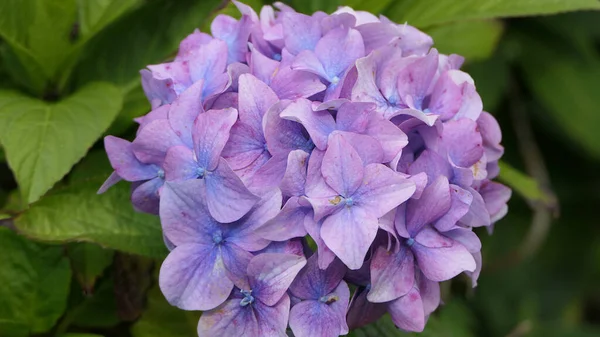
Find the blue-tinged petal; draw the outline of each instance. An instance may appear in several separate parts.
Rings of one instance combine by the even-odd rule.
[[[160,288],[168,301],[173,305],[185,310],[210,310],[222,304],[227,298],[233,288],[233,284],[227,276],[223,260],[218,249],[213,245],[206,245],[191,243],[178,246],[170,253],[162,264],[159,279]]]
[[[306,263],[306,258],[292,254],[264,253],[254,257],[250,262],[247,269],[252,295],[266,305],[273,306],[283,297],[296,276]]]
[[[211,31],[213,36],[225,42],[226,42],[228,52],[226,61],[229,63],[238,62],[245,62],[245,57],[248,50],[247,42],[251,32],[252,20],[251,18],[245,15],[238,21],[231,17],[226,15],[220,14],[211,22]],[[222,53],[219,57],[224,58]]]
[[[160,214],[161,221],[164,233],[171,242],[177,246],[186,243],[199,243],[207,245],[214,243],[213,234],[219,229],[219,225],[210,215],[207,208],[205,199],[204,184],[201,180],[187,180],[189,181],[171,182],[166,183],[161,193]]]
[[[172,103],[168,112],[168,119],[171,127],[180,138],[185,145],[189,148],[193,148],[192,133],[194,122],[199,114],[204,112],[203,105],[202,92],[204,85],[204,80],[199,80],[186,90]]]
[[[429,93],[432,81],[438,69],[439,55],[436,49],[432,49],[426,56],[416,58],[414,61],[404,67],[397,75],[397,86],[399,95],[403,103],[409,108],[419,110],[424,110],[423,103],[425,98]]]
[[[362,38],[360,34],[357,30],[341,27],[330,30],[323,38],[321,38],[315,47],[315,53],[323,67],[328,81],[336,86],[341,78],[354,63],[359,58],[364,56],[364,46]]]
[[[248,279],[246,273],[248,265],[253,256],[251,253],[233,243],[225,242],[218,247],[218,248],[222,257],[226,275],[233,283],[237,287],[241,289],[248,289],[249,287]]]
[[[296,55],[303,50],[313,50],[321,37],[321,29],[320,22],[317,18],[298,13],[290,12],[283,12],[281,15],[282,20],[285,44],[290,53]]]
[[[344,138],[358,154],[364,166],[375,163],[382,163],[384,158],[384,154],[383,149],[380,142],[375,138],[369,135],[343,131],[336,131],[335,134],[341,134]]]
[[[290,103],[281,101],[272,106],[264,117],[263,126],[268,151],[274,156],[283,156],[287,158],[288,153],[294,150],[301,149],[309,152],[315,146],[310,139],[304,135],[302,125],[292,121],[280,118],[279,113]]]
[[[200,32],[200,29],[195,29],[193,33],[189,35],[180,42],[177,56],[175,58],[176,61],[182,61],[189,60],[194,54],[198,52],[202,45],[209,43],[214,38],[208,34]]]
[[[407,294],[414,285],[414,259],[413,255],[408,248],[402,245],[398,252],[388,251],[382,247],[379,247],[371,261],[370,269],[371,273],[371,289],[367,296],[369,301],[378,303],[391,301]]]
[[[214,170],[219,163],[221,153],[229,138],[229,133],[231,128],[237,120],[237,111],[231,108],[220,110],[210,110],[199,115],[195,121],[192,138],[193,138],[194,148],[199,166],[204,169],[210,171]]]
[[[163,166],[165,179],[168,181],[178,181],[198,178],[198,165],[194,159],[194,154],[191,149],[186,146],[174,146],[169,149],[165,158]]]
[[[183,145],[181,140],[171,127],[168,120],[160,119],[150,123],[143,128],[132,143],[131,148],[135,155],[141,162],[151,164],[160,165],[163,163],[167,150],[173,146]]]
[[[328,80],[329,77],[323,65],[314,51],[310,50],[304,50],[295,57],[291,67],[293,70],[309,72],[318,76],[324,79]],[[336,80],[339,81],[339,78]]]
[[[260,200],[257,196],[250,192],[238,176],[233,172],[224,159],[220,158],[218,165],[214,171],[207,173],[204,179],[206,191],[206,203],[211,216],[221,223],[227,223],[235,221],[239,219],[247,213]]]
[[[264,253],[275,253],[292,254],[300,256],[304,256],[304,247],[301,238],[296,238],[298,239],[293,239],[285,241],[279,242],[272,242],[265,248],[257,252],[254,252],[254,255],[258,255]]]
[[[132,150],[132,144],[126,140],[112,136],[106,136],[104,139],[104,143],[107,154],[112,167],[118,175],[120,177],[128,181],[137,181],[150,179],[157,176],[158,167],[154,165],[147,165],[140,162],[135,156]]]
[[[321,235],[325,243],[348,268],[355,270],[361,267],[371,244],[375,238],[379,226],[377,217],[366,209],[361,207],[349,206],[344,206],[337,212],[324,219],[321,231]]]
[[[159,79],[155,78],[150,70],[146,69],[140,70],[142,87],[151,105],[152,109],[154,109],[164,104],[168,104],[172,102],[176,99],[177,95],[173,88],[173,80],[168,78]]]
[[[448,161],[434,151],[426,149],[419,156],[408,168],[408,173],[412,175],[423,172],[427,174],[428,183],[432,183],[440,176],[444,176],[451,180],[453,175],[452,168],[449,164]]]

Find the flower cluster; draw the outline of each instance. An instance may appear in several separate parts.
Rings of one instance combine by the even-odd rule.
[[[167,301],[181,309],[205,311],[197,328],[200,336],[284,336],[288,326],[296,336],[338,336],[390,313],[395,324],[403,330],[422,331],[428,317],[440,304],[439,283],[466,272],[475,286],[481,266],[481,243],[472,228],[491,226],[506,213],[511,190],[491,180],[498,174],[498,160],[503,153],[500,128],[494,118],[484,110],[471,77],[459,69],[463,61],[461,56],[439,54],[429,36],[411,26],[395,24],[386,18],[344,7],[329,15],[320,11],[308,17],[280,3],[262,8],[259,15],[248,6],[234,2],[243,15],[239,20],[221,14],[212,22],[210,35],[196,31],[182,41],[173,62],[149,66],[141,72],[143,86],[153,110],[137,120],[140,129],[132,142],[110,136],[104,142],[114,172],[101,190],[120,180],[133,181],[132,202],[137,210],[159,215],[170,254],[162,265],[159,282]]]

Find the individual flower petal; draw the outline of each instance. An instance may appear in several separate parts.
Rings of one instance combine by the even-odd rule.
[[[407,294],[413,286],[415,278],[414,271],[414,258],[410,250],[403,246],[401,246],[400,250],[396,252],[392,251],[386,251],[383,247],[379,247],[371,261],[370,272],[371,270],[371,289],[367,296],[368,300],[375,303],[388,302],[396,299]]]
[[[194,179],[198,177],[198,166],[194,158],[195,157],[193,151],[189,148],[185,146],[175,146],[168,149],[163,166],[166,181],[176,181]]]
[[[257,202],[259,198],[251,192],[248,189],[241,180],[231,169],[225,160],[221,158],[216,169],[208,174],[204,178],[206,189],[206,202],[211,215],[219,222],[226,223],[238,220],[248,212]]]
[[[234,298],[229,300],[212,310],[205,312],[201,315],[198,327],[198,336],[261,336],[256,315],[253,306],[241,306],[239,298]],[[254,306],[265,306],[262,304],[258,303]],[[278,337],[281,335],[274,335]]]
[[[160,119],[162,120],[156,120],[150,123],[143,128],[132,143],[131,148],[136,156],[141,162],[161,165],[166,155],[167,150],[172,146],[183,145],[182,141],[173,130],[170,125],[168,120]]]
[[[157,176],[158,167],[153,165],[146,165],[140,162],[135,156],[132,150],[132,144],[126,140],[112,136],[106,136],[104,139],[104,143],[106,151],[112,167],[118,175],[120,177],[128,181],[137,181],[150,179]]]
[[[291,197],[286,203],[279,213],[274,217],[266,222],[263,226],[258,229],[257,233],[266,239],[276,241],[281,241],[288,240],[295,237],[304,237],[307,233],[304,226],[305,218],[308,216],[312,217],[312,210],[308,207],[301,205],[298,197]]]
[[[240,62],[244,62],[246,53],[248,48],[247,46],[248,38],[251,32],[252,21],[250,17],[244,16],[238,21],[231,17],[226,15],[220,14],[215,17],[211,24],[211,32],[213,36],[225,42],[226,44],[227,56],[226,63]],[[222,58],[222,54],[217,54],[218,56]]]
[[[225,266],[218,250],[214,249],[212,245],[186,244],[176,247],[167,257],[162,265],[159,280],[160,287],[167,300],[173,305],[185,310],[209,310],[215,308],[226,300],[233,288],[233,284],[226,275]]]
[[[329,337],[335,337],[348,332],[348,328],[345,317],[350,293],[347,284],[343,280],[334,291],[321,300],[305,300],[295,305],[290,312],[290,326],[295,336],[302,337],[318,336]]]
[[[410,198],[414,193],[416,188],[415,183],[405,178],[401,175],[387,167],[381,164],[370,164],[365,167],[364,172],[364,177],[361,185],[353,198],[355,198],[359,207],[364,208],[373,213],[374,217],[380,217]]]
[[[202,94],[204,84],[204,80],[199,80],[183,92],[171,105],[168,111],[168,119],[171,127],[187,147],[193,148],[192,133],[193,124],[199,114],[204,112]]]
[[[273,92],[271,88],[254,76],[249,74],[240,75],[239,84],[239,118],[241,122],[251,126],[253,130],[262,130],[262,122],[264,114],[278,101],[277,95]]]
[[[348,325],[350,329],[353,329],[367,325],[375,322],[385,314],[387,309],[387,305],[383,303],[373,303],[368,301],[367,298],[368,291],[364,288],[360,288],[355,291],[348,310],[347,317]]]
[[[134,184],[132,186],[133,192],[132,190],[131,200],[135,210],[146,213],[153,214],[158,214],[159,210],[159,190],[163,185],[164,179],[157,177],[141,183],[140,185]]]
[[[273,306],[280,300],[287,290],[300,270],[306,265],[306,258],[291,254],[264,253],[253,258],[248,265],[248,274],[253,295],[266,305]]]
[[[319,20],[315,17],[311,17],[303,14],[290,12],[281,13],[285,43],[286,48],[291,53],[295,55],[299,53],[303,50],[313,50],[317,43],[321,37],[321,29]]]
[[[352,207],[344,206],[337,212],[325,218],[321,230],[321,235],[325,243],[348,268],[355,270],[361,267],[371,244],[375,238],[379,225],[376,217],[365,209],[360,207],[350,206]]]
[[[474,271],[476,267],[476,263],[472,256],[465,247],[457,242],[454,242],[451,246],[439,248],[428,248],[416,242],[412,247],[413,252],[424,275],[430,280],[439,282],[447,280],[452,278],[464,271]]]
[[[239,247],[234,243],[232,244],[228,242],[221,245],[220,250],[226,275],[233,283],[237,287],[247,289],[249,285],[246,274],[247,268],[250,261],[253,257],[253,254]]]
[[[197,160],[200,167],[210,171],[214,170],[219,163],[221,153],[229,137],[229,131],[237,119],[237,110],[230,108],[221,110],[210,110],[199,115],[194,123],[193,136],[194,149],[197,156]]]
[[[323,297],[333,292],[337,288],[345,274],[347,268],[338,260],[334,260],[325,270],[318,267],[318,254],[313,254],[307,261],[306,265],[299,273],[290,287],[290,291],[294,296],[304,300],[319,300]]]
[[[419,232],[422,227],[438,219],[447,212],[451,204],[450,188],[448,181],[445,177],[440,176],[429,186],[424,191],[420,199],[412,199],[407,203],[406,210],[406,226],[409,233],[413,235]]]
[[[467,226],[474,227],[480,227],[489,226],[491,223],[490,213],[488,211],[484,200],[480,193],[471,188],[466,189],[473,197],[473,199],[470,206],[468,211],[460,220],[461,223]]]
[[[392,302],[388,305],[388,309],[395,325],[406,331],[422,332],[425,326],[425,317],[422,299],[421,296],[416,288],[412,288],[407,294]]]
[[[466,190],[456,185],[450,184],[451,203],[448,212],[435,221],[435,228],[443,232],[447,231],[453,228],[460,219],[468,212],[473,199],[472,194]]]
[[[304,194],[307,176],[307,167],[309,155],[308,153],[302,150],[294,150],[288,155],[286,169],[285,173],[279,186],[284,196],[300,196]]]
[[[335,129],[335,122],[333,117],[328,110],[314,111],[311,106],[311,101],[301,98],[291,103],[280,113],[280,117],[294,121],[302,124],[308,132],[311,137],[311,139],[319,149],[326,150],[328,137],[331,132]]]
[[[464,118],[459,120],[454,120],[444,123],[444,127],[441,136],[441,140],[452,163],[461,167],[469,167],[475,164],[484,154],[483,143],[480,132],[478,130],[477,123],[469,119]]]
[[[330,186],[340,195],[344,197],[351,197],[359,187],[363,179],[363,162],[354,148],[341,134],[335,134],[330,137],[327,150],[324,156],[321,171],[326,182]]]

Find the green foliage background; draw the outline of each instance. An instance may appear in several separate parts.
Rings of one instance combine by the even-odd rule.
[[[158,218],[134,212],[129,203],[129,187],[123,182],[99,197],[95,192],[111,171],[99,140],[107,133],[132,138],[135,129],[131,118],[147,113],[149,106],[141,89],[138,71],[146,65],[163,62],[173,56],[181,39],[198,27],[207,32],[211,19],[219,13],[238,15],[231,4],[217,0],[0,0],[0,337],[41,336],[74,337],[122,336],[143,337],[195,336],[199,313],[181,311],[167,305],[156,285],[156,272],[165,253]],[[600,336],[600,221],[597,213],[600,200],[600,5],[597,0],[292,0],[287,2],[301,12],[332,11],[342,4],[382,14],[399,23],[407,22],[432,35],[440,52],[461,54],[467,58],[466,70],[472,74],[486,107],[502,124],[506,150],[500,179],[514,189],[508,216],[496,225],[493,237],[482,232],[484,268],[477,288],[471,289],[464,278],[442,284],[445,305],[431,317],[423,336],[439,337],[502,336]],[[354,336],[403,336],[386,316],[380,322],[350,333]],[[265,1],[253,0],[248,3],[258,9]]]

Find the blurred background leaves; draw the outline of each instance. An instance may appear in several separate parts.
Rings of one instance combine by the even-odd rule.
[[[208,31],[211,19],[220,13],[239,16],[231,2],[215,0],[5,0],[0,1],[0,248],[0,336],[50,336],[73,337],[124,336],[145,337],[195,336],[198,314],[175,309],[165,301],[156,284],[157,270],[166,253],[157,218],[134,212],[129,202],[129,185],[122,183],[99,197],[95,192],[111,171],[102,148],[101,136],[108,133],[131,139],[135,131],[133,118],[146,113],[150,108],[141,88],[138,71],[146,65],[168,61],[176,52],[179,41],[196,28]],[[600,336],[600,225],[596,211],[600,203],[600,94],[600,2],[591,0],[292,0],[286,2],[302,12],[331,11],[344,5],[384,15],[397,22],[411,24],[432,35],[440,52],[466,56],[465,70],[473,76],[486,110],[494,114],[501,124],[506,150],[500,180],[514,188],[509,214],[495,226],[493,237],[482,232],[484,267],[477,289],[460,279],[443,285],[444,306],[431,316],[423,336],[510,336]],[[403,336],[386,316],[375,324],[352,332],[352,336]],[[267,1],[246,1],[257,10]]]

